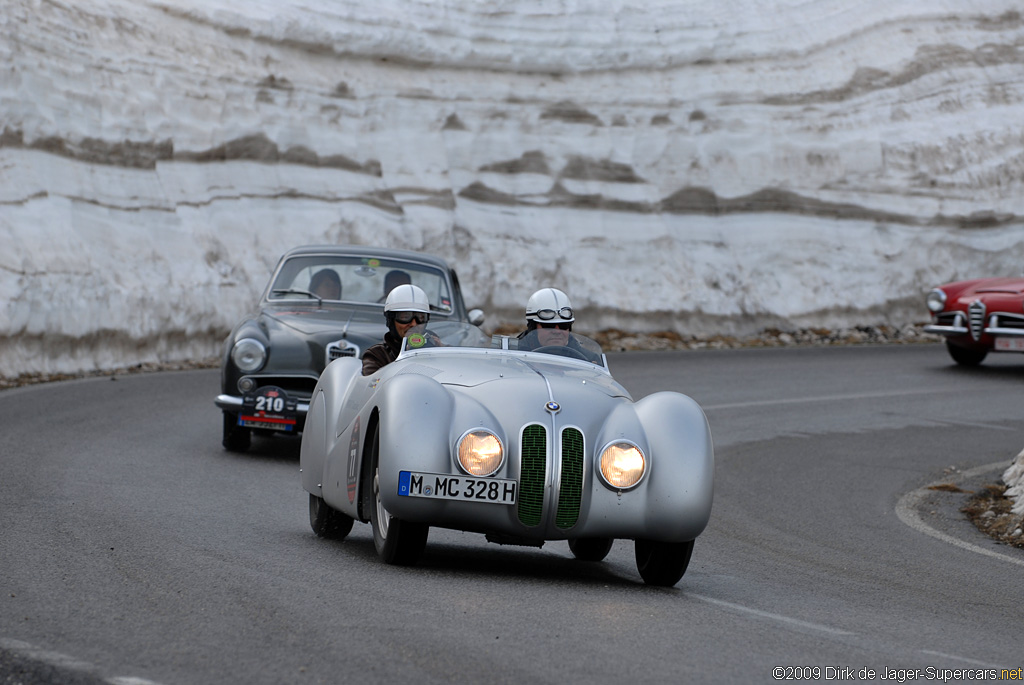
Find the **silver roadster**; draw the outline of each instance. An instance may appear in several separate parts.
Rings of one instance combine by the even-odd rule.
[[[573,332],[567,345],[540,346],[530,337],[484,336],[473,325],[449,321],[430,324],[429,330],[407,335],[398,359],[370,376],[363,376],[358,358],[341,358],[328,365],[312,393],[300,450],[301,481],[309,496],[310,525],[317,536],[345,538],[356,520],[371,523],[377,554],[390,564],[414,564],[425,548],[430,526],[484,533],[491,542],[539,546],[549,540],[567,540],[575,558],[602,561],[616,539],[634,539],[637,568],[645,583],[671,587],[686,573],[695,540],[709,522],[713,490],[713,447],[706,416],[694,400],[676,392],[659,392],[634,402],[627,391],[612,378],[599,344]]]

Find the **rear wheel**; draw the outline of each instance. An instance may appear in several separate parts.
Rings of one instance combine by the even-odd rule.
[[[236,452],[244,452],[250,447],[251,441],[251,430],[238,425],[238,414],[231,412],[223,411],[223,422],[222,445],[226,450]]]
[[[317,536],[333,539],[344,539],[352,529],[354,522],[353,518],[329,506],[322,498],[310,493],[309,498],[309,514],[311,528]]]
[[[595,562],[602,561],[610,551],[614,540],[610,538],[584,538],[582,539],[573,539],[569,540],[569,547],[575,558],[582,561]]]
[[[378,556],[386,563],[394,565],[412,565],[418,560],[425,547],[429,530],[427,525],[403,521],[391,516],[382,503],[380,495],[379,460],[379,423],[374,434],[371,450],[370,467],[364,477],[364,488],[369,488],[368,492],[372,492],[372,502],[369,511],[375,546]]]
[[[957,364],[965,366],[977,366],[984,360],[989,350],[980,350],[962,347],[952,344],[947,341],[946,345],[949,353],[952,358]]]
[[[683,576],[688,566],[692,553],[694,541],[680,543],[666,542],[659,542],[637,539],[635,543],[635,554],[638,571],[646,584],[665,587],[674,586]]]

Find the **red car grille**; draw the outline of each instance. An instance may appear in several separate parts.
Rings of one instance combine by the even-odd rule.
[[[969,305],[968,310],[969,327],[972,337],[975,341],[979,340],[983,332],[986,309],[985,305],[981,300],[976,300]]]

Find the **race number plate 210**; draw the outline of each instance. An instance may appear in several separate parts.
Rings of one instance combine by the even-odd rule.
[[[398,492],[400,496],[479,502],[510,505],[516,503],[517,481],[489,478],[477,478],[465,476],[455,476],[448,474],[437,474],[400,471]]]

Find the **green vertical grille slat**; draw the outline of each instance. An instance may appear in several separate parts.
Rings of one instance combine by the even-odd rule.
[[[542,516],[544,492],[546,477],[546,429],[539,425],[529,425],[524,428],[522,436],[518,514],[520,522],[527,526],[536,526],[540,524]]]
[[[582,490],[584,441],[580,431],[573,428],[567,428],[562,433],[561,480],[556,521],[557,528],[568,529],[575,525],[579,516]]]

